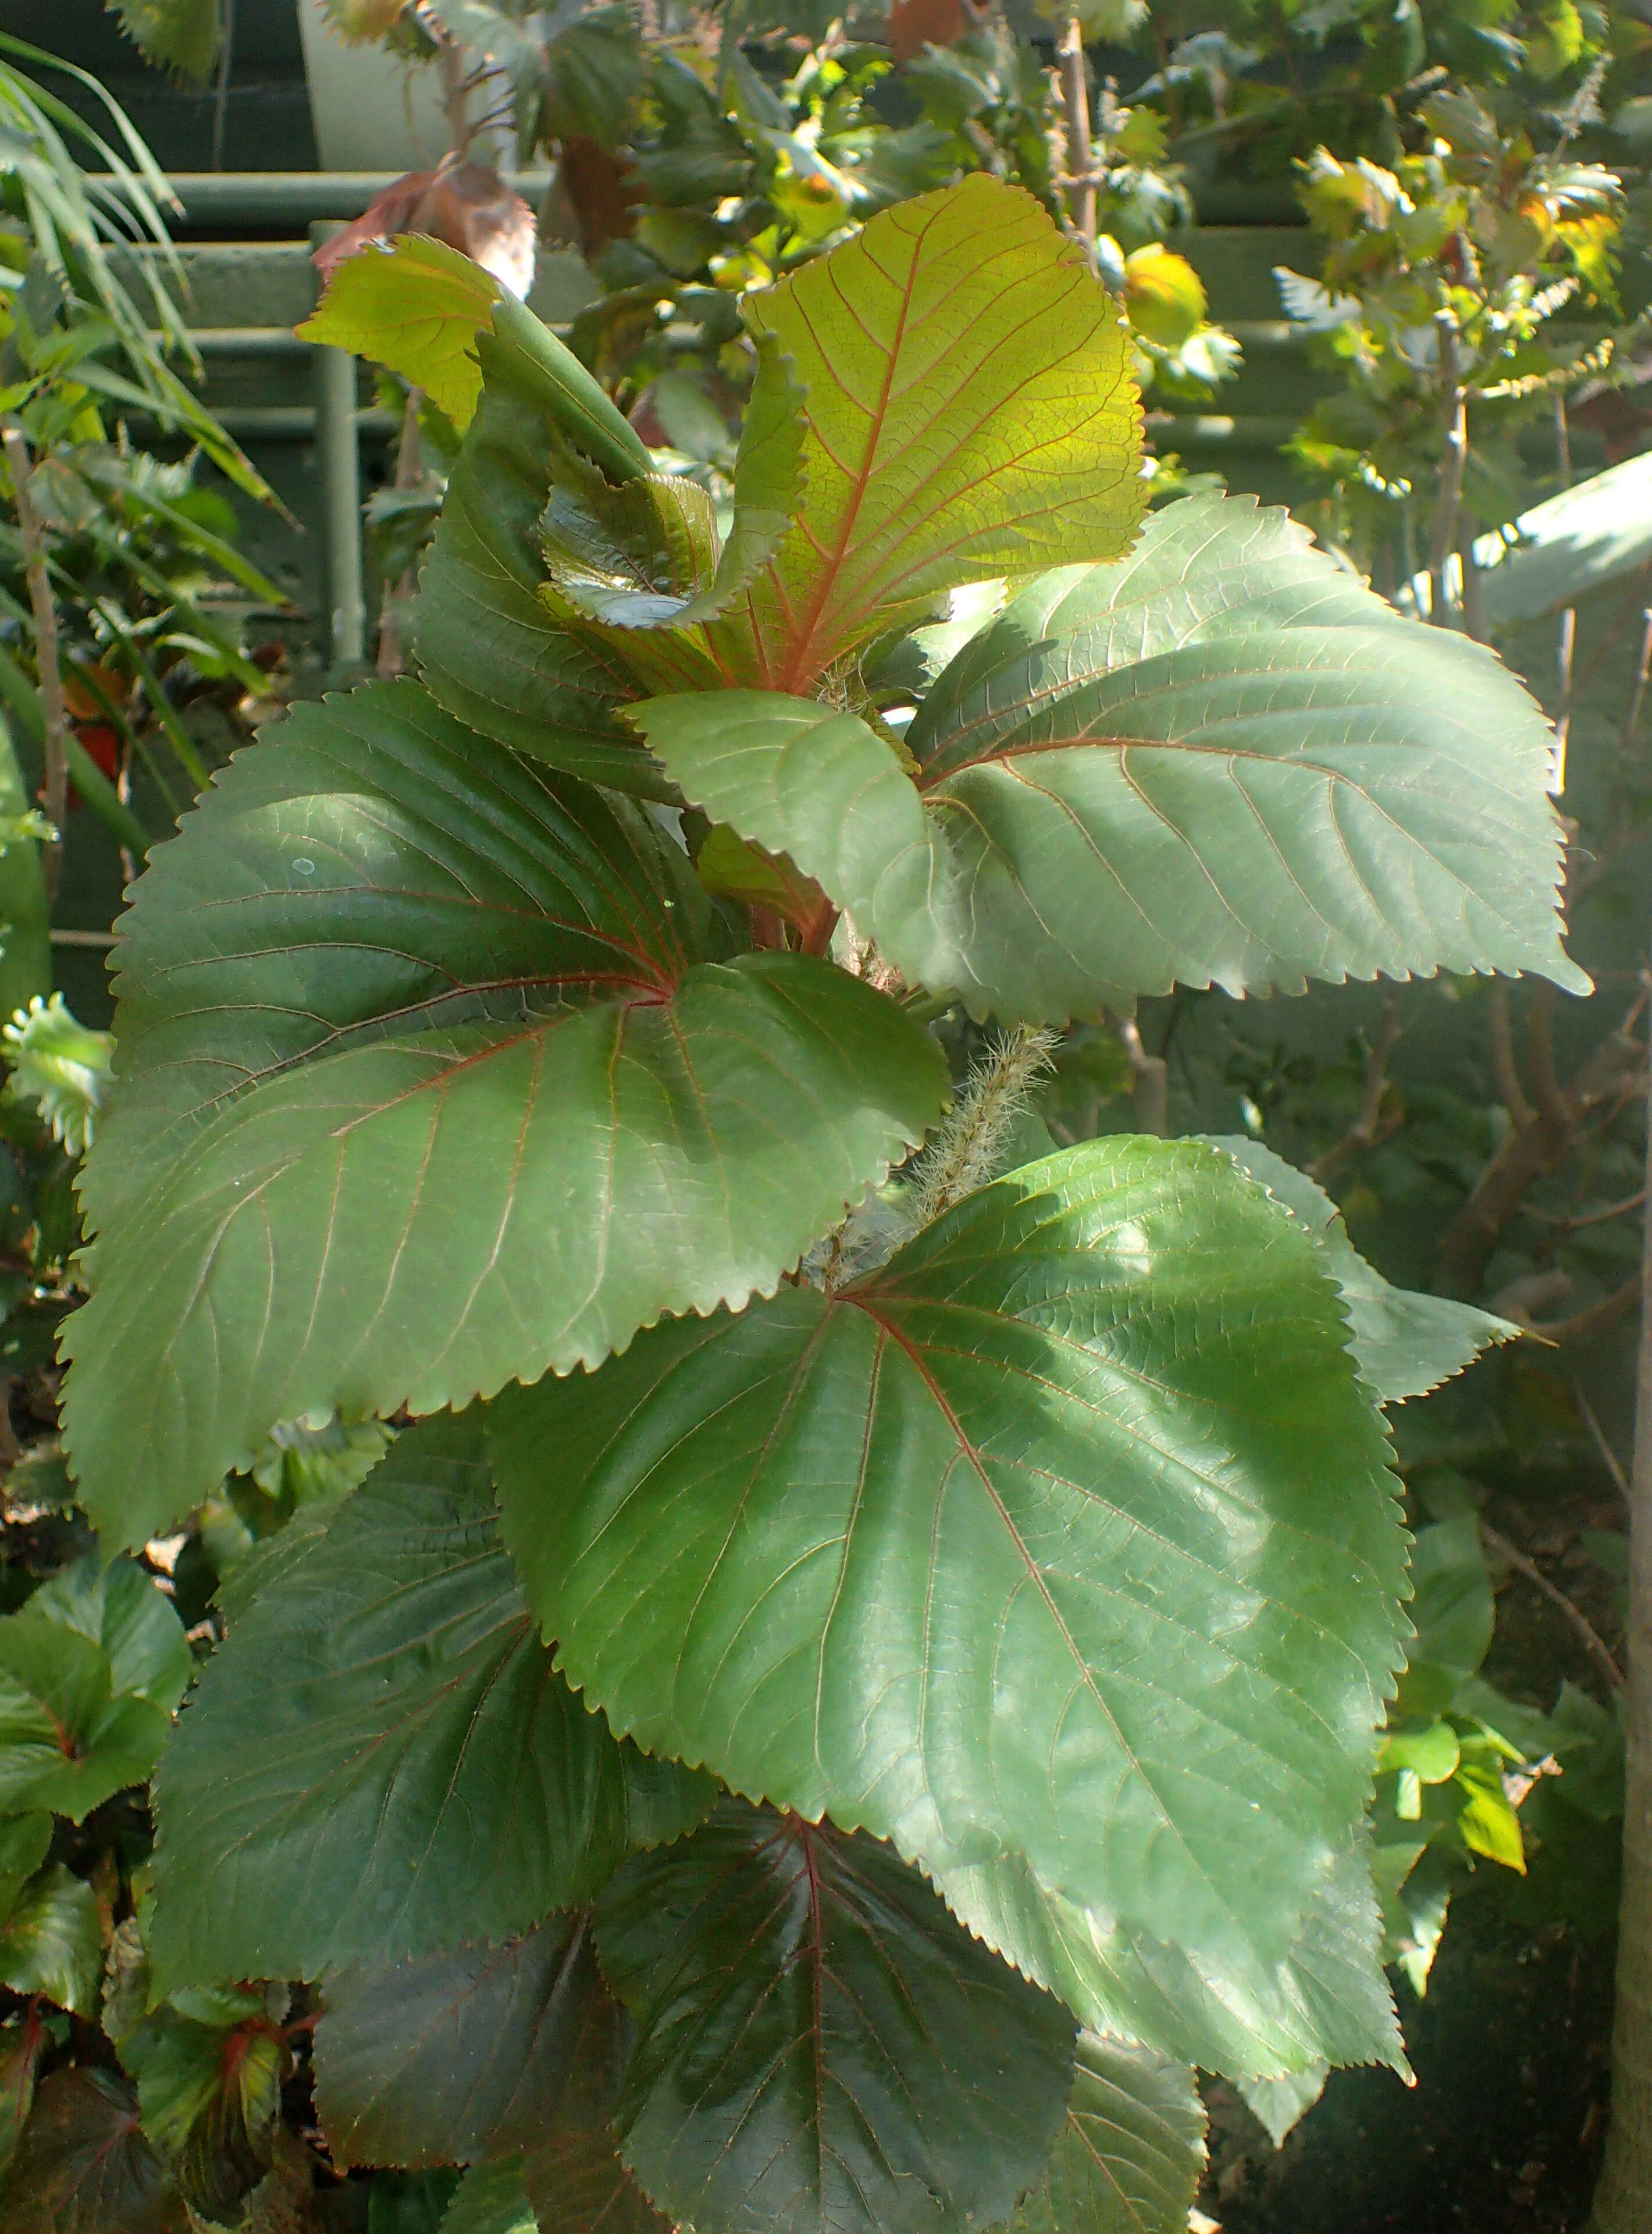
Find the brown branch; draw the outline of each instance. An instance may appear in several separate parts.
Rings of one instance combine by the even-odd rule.
[[[1632,1502],[1629,1483],[1574,1368],[1569,1375],[1574,1402],[1589,1429],[1598,1452],[1615,1485],[1626,1504]]]
[[[1069,204],[1075,230],[1084,244],[1093,271],[1097,264],[1096,186],[1094,178],[1087,88],[1082,35],[1079,18],[1072,16],[1057,46],[1061,96],[1065,116],[1066,156]]]
[[[1441,1244],[1439,1284],[1448,1293],[1473,1295],[1504,1228],[1533,1185],[1557,1166],[1570,1149],[1585,1119],[1617,1096],[1626,1079],[1640,1072],[1646,1050],[1631,1034],[1647,998],[1642,991],[1620,1024],[1594,1049],[1546,1115],[1540,1106],[1527,1123],[1512,1128],[1489,1159],[1468,1199],[1448,1228]]]
[[[1351,1155],[1374,1146],[1380,1134],[1382,1101],[1387,1085],[1388,1063],[1401,1033],[1396,1004],[1391,997],[1385,1002],[1381,1023],[1367,1058],[1360,1105],[1355,1120],[1340,1140],[1306,1167],[1309,1176],[1321,1183]]]
[[[1642,1293],[1642,1275],[1637,1271],[1631,1278],[1591,1305],[1560,1321],[1532,1323],[1529,1330],[1535,1336],[1560,1347],[1578,1344],[1595,1337],[1638,1307]]]
[[[1500,1100],[1513,1126],[1518,1128],[1531,1122],[1533,1113],[1524,1091],[1513,1051],[1512,1017],[1507,980],[1498,977],[1492,981],[1489,996],[1491,1050],[1493,1075]]]
[[[1149,1056],[1142,1044],[1138,1022],[1133,1018],[1117,1019],[1113,1030],[1133,1073],[1133,1115],[1141,1132],[1161,1137],[1168,1131],[1167,1065],[1163,1056]]]
[[[1444,430],[1444,448],[1428,564],[1431,583],[1431,617],[1436,625],[1447,625],[1445,586],[1446,562],[1455,543],[1466,453],[1466,395],[1459,377],[1455,322],[1451,311],[1441,310],[1435,316]]]
[[[1556,1132],[1568,1130],[1573,1123],[1573,1113],[1557,1077],[1553,1052],[1553,1018],[1556,994],[1553,985],[1545,980],[1536,988],[1529,1005],[1526,1023],[1526,1047],[1537,1115]]]
[[[33,467],[22,429],[9,424],[1,437],[10,468],[36,637],[36,661],[43,717],[44,810],[56,836],[42,848],[42,866],[49,907],[56,898],[62,858],[62,833],[67,816],[69,719],[62,678],[56,612],[49,583],[44,535],[29,487]]]
[[[1479,1523],[1480,1533],[1487,1550],[1539,1590],[1563,1614],[1580,1638],[1601,1673],[1614,1688],[1622,1689],[1625,1681],[1614,1656],[1582,1610],[1514,1545],[1483,1520]]]

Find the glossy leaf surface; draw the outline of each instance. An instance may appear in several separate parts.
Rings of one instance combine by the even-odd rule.
[[[643,1743],[712,1767],[737,1789],[878,1832],[937,1871],[1022,1854],[1049,1887],[1210,1962],[1278,1958],[1365,1805],[1384,1698],[1400,1662],[1404,1554],[1380,1423],[1347,1355],[1342,1310],[1309,1237],[1214,1149],[1112,1138],[1035,1164],[969,1199],[873,1273],[829,1298],[802,1288],[729,1317],[662,1326],[586,1383],[544,1382],[494,1407],[491,1447],[509,1540],[533,1605],[572,1680]]]
[[[1212,1141],[1303,1220],[1325,1251],[1327,1269],[1341,1290],[1349,1313],[1354,1353],[1361,1375],[1383,1405],[1425,1395],[1472,1363],[1485,1347],[1521,1338],[1522,1328],[1460,1301],[1393,1287],[1353,1246],[1339,1209],[1316,1181],[1261,1144],[1244,1136],[1221,1136]]]
[[[678,694],[632,710],[631,719],[689,800],[815,879],[908,976],[983,1013],[1059,1022],[1184,985],[1301,991],[1308,980],[1480,970],[1535,971],[1575,991],[1589,983],[1558,943],[1559,827],[1546,792],[1552,740],[1537,705],[1489,653],[1460,637],[1407,624],[1335,565],[1287,517],[1242,500],[1201,497],[1156,513],[1129,560],[1063,570],[1028,585],[937,680],[905,734],[910,761],[856,715],[811,700],[761,693]]]
[[[1011,2234],[1185,2234],[1205,2162],[1205,2114],[1192,2069],[1135,2045],[1086,2034],[1080,2038],[1074,2089],[1061,2129],[1042,2180],[1023,2198],[1011,2223]]]
[[[119,951],[121,1069],[114,1113],[88,1163],[83,1197],[97,1243],[93,1299],[73,1316],[65,1437],[88,1508],[113,1539],[138,1542],[258,1456],[271,1426],[306,1414],[422,1412],[602,1356],[665,1310],[708,1310],[765,1288],[917,1138],[944,1107],[947,1080],[938,1049],[891,1001],[821,961],[783,952],[723,960],[720,934],[683,855],[643,813],[565,779],[558,784],[447,720],[417,686],[402,684],[298,709],[273,738],[239,755],[142,882]]]
[[[1043,2159],[1068,2092],[1074,2035],[1068,2015],[962,1934],[929,1887],[885,1845],[731,1804],[684,1843],[630,1865],[598,1904],[598,1949],[605,1975],[637,2015],[638,2035],[618,2113],[626,2163],[670,2218],[745,2234],[786,2225],[879,2234],[991,2223],[1004,2217]]]
[[[122,2079],[101,2069],[70,2066],[42,2080],[11,2165],[7,2192],[7,2234],[184,2234],[185,2211],[163,2160],[141,2132],[135,2095]]]
[[[437,1418],[404,1434],[368,1482],[237,1623],[206,1671],[155,1784],[160,1851],[151,1951],[165,1981],[324,1976],[364,1958],[388,1966],[402,1957],[522,1931],[552,1909],[587,1897],[632,1847],[676,1835],[709,1803],[709,1781],[619,1745],[552,1669],[501,1545],[475,1422]]]

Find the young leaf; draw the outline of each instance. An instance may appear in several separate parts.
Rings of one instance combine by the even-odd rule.
[[[461,434],[470,422],[482,384],[474,348],[479,331],[491,330],[493,310],[502,291],[495,277],[459,251],[426,235],[402,235],[388,249],[368,246],[336,265],[317,311],[296,330],[303,340],[336,346],[388,368],[425,392]]]
[[[19,1995],[42,1994],[64,2009],[89,2016],[96,2009],[103,1968],[103,1948],[98,1904],[91,1887],[60,1864],[44,1871],[24,1889],[0,1930],[0,1982]]]
[[[475,1421],[435,1418],[408,1433],[297,1561],[266,1584],[209,1664],[156,1780],[157,1895],[149,1939],[157,1972],[167,1983],[226,1976],[319,1976],[364,1958],[385,1966],[408,1956],[519,1931],[553,1908],[586,1898],[632,1847],[678,1834],[708,1804],[709,1781],[619,1745],[569,1689],[539,1643],[501,1545]]]
[[[1425,1395],[1469,1365],[1485,1347],[1521,1338],[1524,1329],[1469,1304],[1391,1285],[1355,1250],[1335,1204],[1311,1178],[1247,1136],[1222,1136],[1211,1140],[1303,1221],[1324,1249],[1328,1270],[1342,1290],[1351,1323],[1354,1355],[1361,1375],[1384,1406]]]
[[[1242,500],[1200,497],[1155,513],[1130,561],[1064,572],[1029,585],[943,675],[906,732],[909,761],[859,717],[814,701],[755,692],[687,693],[632,709],[630,717],[689,801],[814,878],[908,977],[984,1013],[1056,1022],[1185,985],[1301,991],[1307,980],[1482,970],[1535,971],[1574,991],[1589,985],[1558,944],[1559,826],[1546,793],[1552,741],[1538,708],[1489,653],[1459,635],[1408,624],[1319,552],[1286,517]]]
[[[1073,2094],[1043,2178],[1022,2200],[1010,2224],[1009,2234],[1185,2234],[1205,2160],[1205,2115],[1192,2070],[1140,2047],[1087,2033],[1081,2035]]]
[[[977,172],[956,187],[908,200],[874,217],[852,240],[744,303],[748,327],[788,356],[806,396],[806,515],[751,586],[748,618],[727,636],[742,680],[800,692],[846,651],[954,585],[1074,560],[1110,558],[1129,547],[1146,505],[1140,466],[1140,405],[1129,377],[1127,334],[1112,298],[1032,196]]]
[[[1352,1840],[1316,1886],[1294,1943],[1276,1960],[1232,1954],[1222,1963],[1220,1993],[1211,1992],[1210,1969],[1178,1948],[1048,1891],[1023,1862],[1004,1858],[940,1876],[938,1888],[963,1924],[1023,1973],[1059,1995],[1087,2028],[1138,2040],[1159,2052],[1236,2080],[1298,2073],[1314,2063],[1382,2063],[1408,2077],[1394,2002],[1381,1962],[1382,1933],[1365,1845]]]
[[[584,1383],[545,1382],[495,1406],[490,1442],[508,1540],[559,1662],[619,1728],[787,1807],[876,1831],[934,1871],[1021,1853],[1050,1888],[1211,1963],[1279,1957],[1366,1802],[1383,1701],[1400,1662],[1404,1551],[1380,1420],[1352,1370],[1339,1302],[1307,1234],[1211,1148],[1114,1138],[1047,1159],[970,1197],[873,1273],[831,1296],[799,1288],[734,1316],[662,1325]]]
[[[124,2080],[101,2068],[75,2065],[55,2072],[42,2083],[10,2168],[6,2194],[8,2234],[184,2234],[184,2210],[163,2160],[141,2133],[135,2094]]]
[[[276,1422],[335,1408],[351,1417],[460,1405],[507,1381],[594,1362],[663,1311],[706,1310],[764,1289],[921,1137],[945,1104],[945,1066],[935,1042],[890,999],[821,960],[779,951],[725,960],[715,919],[682,852],[640,810],[539,771],[454,724],[407,683],[297,709],[274,738],[238,756],[141,882],[119,954],[121,1072],[114,1107],[85,1172],[95,1293],[70,1321],[65,1447],[106,1541],[139,1542],[258,1456]]]
[[[604,1974],[637,2015],[639,2033],[617,2114],[626,2163],[669,2217],[741,2234],[795,2225],[829,2226],[841,2234],[908,2234],[1002,2220],[1045,2158],[1069,2087],[1074,2032],[1068,2015],[963,1934],[924,1881],[878,1842],[732,1803],[682,1845],[629,1865],[599,1901],[597,1937]]]
[[[315,2042],[317,2111],[336,2164],[391,2164],[415,2167],[509,2156],[548,2133],[570,2079],[592,1999],[604,1992],[591,1950],[588,1911],[557,1915],[520,1939],[421,1956],[395,1969],[349,1971],[330,1983]]]

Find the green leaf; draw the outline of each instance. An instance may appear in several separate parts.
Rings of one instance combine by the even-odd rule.
[[[693,482],[655,474],[611,490],[604,482],[580,490],[553,488],[544,523],[556,592],[591,617],[619,630],[669,628],[682,631],[722,614],[747,586],[788,531],[803,500],[804,398],[773,345],[763,345],[734,472],[734,503],[728,541],[721,542],[709,497]],[[609,639],[623,655],[644,658],[650,648],[619,636]]]
[[[522,1930],[548,1911],[588,1897],[631,1848],[678,1834],[708,1803],[708,1781],[616,1742],[569,1689],[539,1643],[501,1544],[476,1421],[437,1418],[402,1434],[382,1465],[297,1560],[266,1583],[208,1665],[156,1780],[157,1898],[149,1937],[157,1971],[166,1983],[230,1976],[321,1976],[366,1958],[380,1963]]]
[[[937,1881],[944,1898],[966,1925],[1026,1975],[1060,1996],[1088,2028],[1133,2039],[1174,2058],[1237,2080],[1298,2073],[1314,2063],[1384,2063],[1404,2078],[1409,2076],[1392,1996],[1381,1964],[1381,1928],[1364,1842],[1350,1841],[1313,1894],[1296,1939],[1283,1955],[1270,1960],[1237,1951],[1223,1959],[1219,1992],[1211,1990],[1211,1966],[1146,1932],[1125,1930],[1117,1922],[1048,1891],[1023,1862],[1005,1859],[943,1875]]]
[[[539,2234],[539,2223],[527,2194],[520,2160],[510,2158],[500,2163],[476,2165],[464,2174],[441,2221],[441,2234]]]
[[[1058,2139],[1041,2181],[1021,2201],[1009,2234],[1185,2234],[1205,2160],[1204,2110],[1192,2070],[1138,2046],[1085,2033],[1080,2039],[1074,2089]]]
[[[983,1013],[1059,1022],[1185,985],[1300,991],[1308,979],[1530,969],[1574,991],[1589,986],[1558,944],[1559,826],[1546,793],[1552,739],[1536,704],[1485,650],[1449,631],[1417,629],[1346,575],[1283,514],[1212,496],[1183,500],[1153,515],[1133,558],[1116,565],[1067,569],[1032,583],[955,659],[912,720],[902,754],[852,713],[764,691],[678,694],[631,709],[630,718],[688,800],[813,877],[909,977]]]
[[[1127,334],[1112,298],[1032,196],[980,173],[882,212],[829,255],[744,301],[743,314],[754,336],[774,338],[806,394],[806,514],[753,586],[748,620],[728,638],[742,680],[800,692],[854,645],[958,585],[1072,560],[1110,558],[1129,546],[1145,508],[1139,398],[1128,376]]]
[[[43,1862],[50,1845],[53,1827],[51,1815],[44,1811],[0,1818],[0,1920],[10,1915],[24,1885]]]
[[[1420,1728],[1393,1730],[1386,1737],[1378,1762],[1379,1773],[1411,1772],[1424,1784],[1443,1784],[1456,1773],[1460,1751],[1457,1734],[1449,1723],[1438,1721]]]
[[[110,0],[124,31],[149,62],[198,87],[206,85],[219,60],[221,41],[219,0]]]
[[[0,1021],[7,1020],[50,990],[53,971],[48,934],[49,915],[38,842],[21,832],[20,824],[32,808],[4,715],[0,712],[0,818],[19,832],[0,850]]]
[[[1329,2067],[1317,2062],[1300,2073],[1268,2080],[1240,2081],[1238,2089],[1249,2108],[1269,2133],[1277,2150],[1305,2113],[1321,2098]]]
[[[1495,1625],[1495,1602],[1481,1547],[1477,1520],[1468,1517],[1433,1523],[1416,1532],[1410,1564],[1414,1595],[1409,1610],[1417,1633],[1407,1650],[1407,1669],[1401,1686],[1400,1706],[1402,1713],[1440,1715],[1452,1706],[1463,1685],[1475,1676],[1489,1649]]]
[[[1311,1178],[1247,1136],[1220,1136],[1211,1140],[1306,1224],[1325,1251],[1328,1270],[1342,1292],[1351,1323],[1354,1354],[1362,1376],[1385,1406],[1427,1393],[1473,1362],[1482,1348],[1521,1338],[1525,1329],[1465,1303],[1392,1286],[1354,1248],[1337,1206]]]
[[[730,1317],[662,1325],[589,1381],[511,1392],[493,1408],[491,1447],[508,1540],[559,1663],[619,1728],[783,1806],[885,1835],[933,1871],[1022,1853],[1050,1889],[1215,1962],[1281,1952],[1366,1802],[1383,1697],[1399,1662],[1404,1552],[1380,1422],[1348,1359],[1338,1298],[1303,1230],[1214,1150],[1194,1144],[1111,1139],[1048,1158],[968,1199],[874,1272],[830,1297],[796,1288]]]
[[[475,349],[478,333],[491,330],[494,306],[503,291],[493,275],[454,248],[426,235],[402,235],[386,249],[370,245],[336,265],[317,310],[297,330],[300,339],[338,347],[386,367],[425,392],[461,434],[471,421],[482,384]]]
[[[105,1541],[139,1542],[258,1458],[276,1422],[336,1408],[349,1418],[460,1405],[507,1381],[593,1363],[663,1311],[706,1310],[767,1288],[939,1117],[947,1088],[940,1049],[891,999],[826,963],[786,952],[722,959],[721,932],[683,854],[639,809],[545,774],[452,723],[415,685],[400,684],[297,709],[274,738],[238,756],[140,883],[119,955],[120,1081],[83,1181],[95,1292],[69,1323],[65,1447]]]
[[[924,1881],[878,1842],[728,1802],[710,1824],[676,1847],[629,1864],[599,1902],[597,1937],[604,1974],[637,2018],[638,2035],[617,2114],[625,2160],[652,2198],[672,2218],[741,2234],[804,2224],[879,2234],[990,2224],[1005,2217],[1046,2157],[1071,2080],[1073,2030],[1068,2014],[963,1935]]]
[[[89,2015],[96,2009],[103,1969],[103,1947],[97,1902],[91,1887],[60,1864],[44,1871],[25,1888],[0,1930],[0,1982],[22,1996],[37,1993],[77,2014]]]
[[[7,2195],[6,2234],[183,2234],[184,2213],[163,2160],[142,2134],[134,2093],[121,2078],[101,2069],[74,2065],[53,2074],[42,2083],[11,2167]]]
[[[77,1821],[115,1793],[147,1777],[166,1740],[169,1710],[145,1698],[114,1695],[109,1661],[95,1643],[59,1622],[27,1610],[0,1620],[0,1810],[12,1813],[47,1808]]]
[[[556,617],[539,593],[545,570],[539,529],[548,496],[571,447],[585,449],[611,479],[623,480],[652,470],[650,454],[621,419],[636,454],[630,454],[589,407],[590,426],[581,444],[564,363],[578,364],[522,307],[503,298],[495,310],[495,333],[478,339],[483,393],[448,484],[434,541],[421,572],[415,618],[417,656],[425,683],[439,703],[484,735],[572,773],[647,795],[669,797],[668,787],[620,721],[617,708],[639,687],[624,661],[596,635]]]
[[[227,2128],[267,2145],[279,2115],[284,2048],[274,2028],[264,2018],[229,2026],[173,2016],[168,2010],[144,2046],[140,2058],[122,2056],[136,2074],[144,2131],[168,2157],[178,2157],[204,2126],[212,2136]]]
[[[589,2002],[604,1992],[591,1949],[588,1911],[559,1915],[519,1939],[423,1956],[392,1969],[349,1970],[330,1983],[315,2041],[317,2106],[336,2165],[394,2164],[415,2167],[506,2156],[532,2144],[552,2123],[586,2024]]]
[[[28,1611],[87,1637],[108,1658],[113,1690],[151,1701],[168,1714],[177,1706],[191,1678],[193,1662],[188,1642],[172,1601],[141,1565],[123,1556],[105,1566],[94,1553],[50,1578],[31,1596]]]

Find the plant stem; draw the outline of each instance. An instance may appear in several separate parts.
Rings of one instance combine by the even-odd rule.
[[[1609,1648],[1580,1610],[1522,1551],[1482,1520],[1479,1532],[1488,1550],[1542,1592],[1557,1608],[1579,1636],[1593,1662],[1613,1689],[1623,1689],[1624,1678]]]
[[[1085,247],[1093,271],[1097,265],[1096,193],[1093,166],[1088,99],[1081,29],[1077,16],[1070,18],[1057,47],[1062,103],[1065,114],[1067,187],[1074,227]]]
[[[1636,1434],[1631,1471],[1629,1603],[1627,1630],[1626,1762],[1623,1879],[1613,2044],[1612,2117],[1591,2219],[1591,2234],[1642,2234],[1652,2222],[1652,1310],[1642,1317],[1639,1357]],[[1652,1284],[1652,1221],[1644,1221],[1643,1276]],[[1648,1178],[1652,1185],[1652,1101],[1648,1098]]]
[[[416,560],[396,582],[385,585],[382,605],[376,671],[381,679],[396,679],[402,672],[405,657],[403,628],[416,586],[417,567]],[[421,418],[423,391],[415,386],[409,388],[398,446],[395,487],[400,493],[417,487],[424,474]]]
[[[69,721],[60,666],[56,618],[51,593],[43,532],[28,487],[33,467],[22,429],[8,425],[2,438],[10,473],[36,637],[36,658],[43,720],[44,812],[58,836],[42,848],[42,866],[49,907],[56,898],[61,863],[62,830],[67,815],[67,744]]]
[[[1353,1124],[1338,1141],[1306,1167],[1309,1176],[1322,1184],[1349,1155],[1372,1148],[1378,1140],[1389,1061],[1402,1033],[1396,1005],[1391,997],[1385,1002],[1381,1023],[1368,1055],[1359,1108]]]
[[[1133,1074],[1133,1114],[1138,1128],[1144,1133],[1162,1138],[1168,1131],[1167,1066],[1163,1055],[1151,1056],[1145,1049],[1135,1018],[1122,1018],[1115,1024],[1115,1034]]]
[[[1450,312],[1442,310],[1435,317],[1444,424],[1444,445],[1440,487],[1433,526],[1429,560],[1431,587],[1431,617],[1437,625],[1446,625],[1446,564],[1455,543],[1466,450],[1466,395],[1459,378],[1455,323]]]

